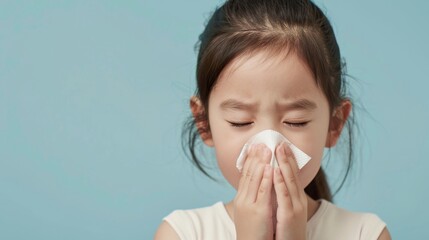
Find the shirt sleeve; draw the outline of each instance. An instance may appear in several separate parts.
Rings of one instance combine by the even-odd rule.
[[[193,226],[193,222],[189,215],[184,211],[182,210],[176,210],[171,213],[162,219],[165,221],[170,224],[170,225],[175,231],[181,240],[197,240],[196,234],[195,231],[195,226]]]
[[[363,240],[377,240],[382,232],[386,225],[377,215],[368,213],[364,215],[364,217],[361,231],[361,235],[360,239]]]

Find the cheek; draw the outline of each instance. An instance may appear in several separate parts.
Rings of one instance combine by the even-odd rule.
[[[304,148],[299,148],[302,150],[311,157],[311,160],[300,170],[299,175],[300,181],[301,183],[304,187],[308,185],[316,175],[319,169],[321,164],[321,160],[323,156],[324,142],[314,141],[314,138],[311,144],[307,144]]]
[[[309,134],[304,135],[295,142],[293,143],[311,157],[311,160],[300,170],[299,177],[302,185],[306,186],[313,180],[320,168],[324,150],[328,128],[327,125],[327,121],[318,126],[314,126],[313,131]]]
[[[320,158],[313,158],[300,170],[299,175],[299,179],[303,187],[307,187],[312,180],[313,180],[320,168],[321,162]]]
[[[236,161],[243,146],[247,140],[246,136],[240,134],[236,134],[232,131],[228,129],[225,125],[219,124],[219,122],[212,121],[213,124],[211,125],[212,135],[216,156],[218,166],[222,174],[229,183],[237,190],[240,174],[236,166]]]
[[[243,146],[250,137],[245,134],[239,134],[230,129],[225,125],[224,120],[212,116],[218,116],[217,112],[210,112],[209,117],[211,132],[216,155],[217,164],[222,174],[229,183],[236,189],[237,189],[240,177],[240,173],[236,167],[236,161]]]
[[[241,144],[228,144],[225,141],[220,144],[216,144],[216,157],[218,166],[222,174],[229,183],[237,190],[240,174],[236,166],[236,160],[241,150],[242,146]]]

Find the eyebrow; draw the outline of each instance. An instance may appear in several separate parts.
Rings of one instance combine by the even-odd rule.
[[[292,102],[288,103],[282,105],[281,109],[286,110],[313,110],[317,108],[317,104],[314,102],[307,99],[299,99]]]
[[[258,106],[255,104],[242,102],[238,100],[234,99],[227,99],[220,104],[220,107],[225,110],[231,109],[236,110],[253,110]]]
[[[317,104],[314,102],[307,99],[299,99],[294,101],[286,103],[280,104],[280,109],[284,111],[297,110],[313,110],[317,108]],[[227,99],[220,104],[220,107],[225,110],[230,110],[228,109],[237,110],[255,110],[258,106],[257,104],[251,103],[247,103],[234,99]]]

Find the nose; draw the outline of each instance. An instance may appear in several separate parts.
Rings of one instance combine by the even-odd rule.
[[[256,128],[255,135],[258,131],[259,132],[266,130],[272,130],[280,133],[284,135],[286,134],[285,130],[284,125],[281,121],[277,121],[273,119],[268,118],[263,120],[261,120]]]

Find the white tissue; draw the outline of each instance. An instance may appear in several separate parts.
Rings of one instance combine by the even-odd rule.
[[[273,167],[278,167],[277,160],[275,156],[275,150],[276,146],[282,142],[284,142],[288,144],[294,155],[297,162],[298,168],[300,169],[312,158],[306,154],[301,150],[294,145],[285,137],[280,133],[273,130],[268,129],[260,132],[255,135],[249,139],[243,147],[237,160],[236,165],[237,169],[241,172],[244,164],[244,161],[247,155],[247,151],[248,147],[255,144],[262,143],[266,145],[272,152],[272,156],[270,165]]]

